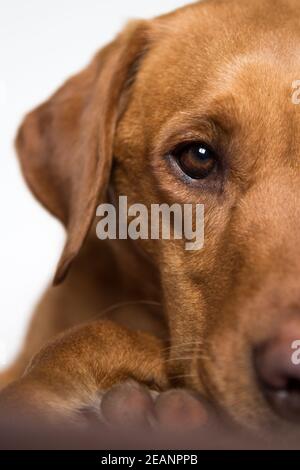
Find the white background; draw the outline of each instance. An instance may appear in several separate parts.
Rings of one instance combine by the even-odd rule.
[[[0,367],[11,361],[21,343],[33,306],[52,275],[64,240],[63,228],[34,200],[21,177],[13,147],[13,141],[15,133],[24,113],[45,99],[70,75],[84,66],[98,49],[113,38],[129,18],[145,18],[169,11],[188,2],[182,0],[1,0],[0,7],[0,218]]]

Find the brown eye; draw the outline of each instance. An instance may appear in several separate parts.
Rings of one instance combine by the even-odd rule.
[[[192,179],[203,179],[209,176],[216,166],[217,162],[217,158],[215,154],[206,144],[198,143],[192,143],[184,146],[174,152],[174,155],[182,171]]]

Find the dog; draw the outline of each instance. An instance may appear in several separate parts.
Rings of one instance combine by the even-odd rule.
[[[300,4],[295,0],[208,0],[194,3],[149,21],[133,21],[109,44],[98,53],[87,68],[67,81],[49,100],[27,115],[17,135],[16,145],[23,173],[30,189],[47,210],[66,226],[67,240],[54,280],[38,304],[22,351],[14,364],[2,374],[3,389],[0,398],[2,404],[37,410],[54,420],[59,416],[73,417],[86,408],[97,410],[108,420],[142,421],[151,408],[159,421],[169,423],[180,420],[195,426],[205,421],[209,407],[247,428],[297,433],[300,419],[300,368],[291,362],[292,342],[300,338],[299,248],[300,208],[299,138],[300,108],[292,102],[293,82],[299,78]],[[100,202],[114,202],[119,195],[127,195],[129,204],[203,204],[205,208],[205,242],[201,251],[185,251],[183,240],[98,240],[95,231],[96,208]]]

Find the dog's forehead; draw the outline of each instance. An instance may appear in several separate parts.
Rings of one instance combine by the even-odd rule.
[[[255,103],[266,100],[269,95],[269,105],[274,109],[290,106],[293,81],[298,79],[298,71],[300,67],[300,14],[299,4],[289,1],[277,1],[277,12],[268,0],[247,2],[243,1],[229,0],[201,2],[158,20],[154,25],[154,39],[142,65],[137,82],[138,95],[143,97],[142,103],[146,112],[151,112],[153,126],[158,125],[179,111],[203,107],[207,100],[207,106],[213,106],[215,102],[222,113],[227,107],[229,115],[234,105],[245,117],[245,110],[255,107]],[[282,8],[282,16],[277,17]]]

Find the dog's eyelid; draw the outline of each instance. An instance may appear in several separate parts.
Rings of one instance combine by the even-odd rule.
[[[154,147],[153,152],[156,156],[159,155],[163,157],[171,153],[180,147],[190,143],[202,142],[211,147],[213,147],[213,141],[210,136],[202,132],[195,132],[189,131],[191,132],[185,132],[170,136],[159,142]]]
[[[151,153],[155,156],[159,156],[163,157],[169,154],[177,147],[186,143],[202,142],[212,148],[217,150],[218,144],[223,133],[222,129],[211,119],[206,116],[192,115],[188,113],[182,112],[174,117],[166,124],[162,127],[154,144]]]

